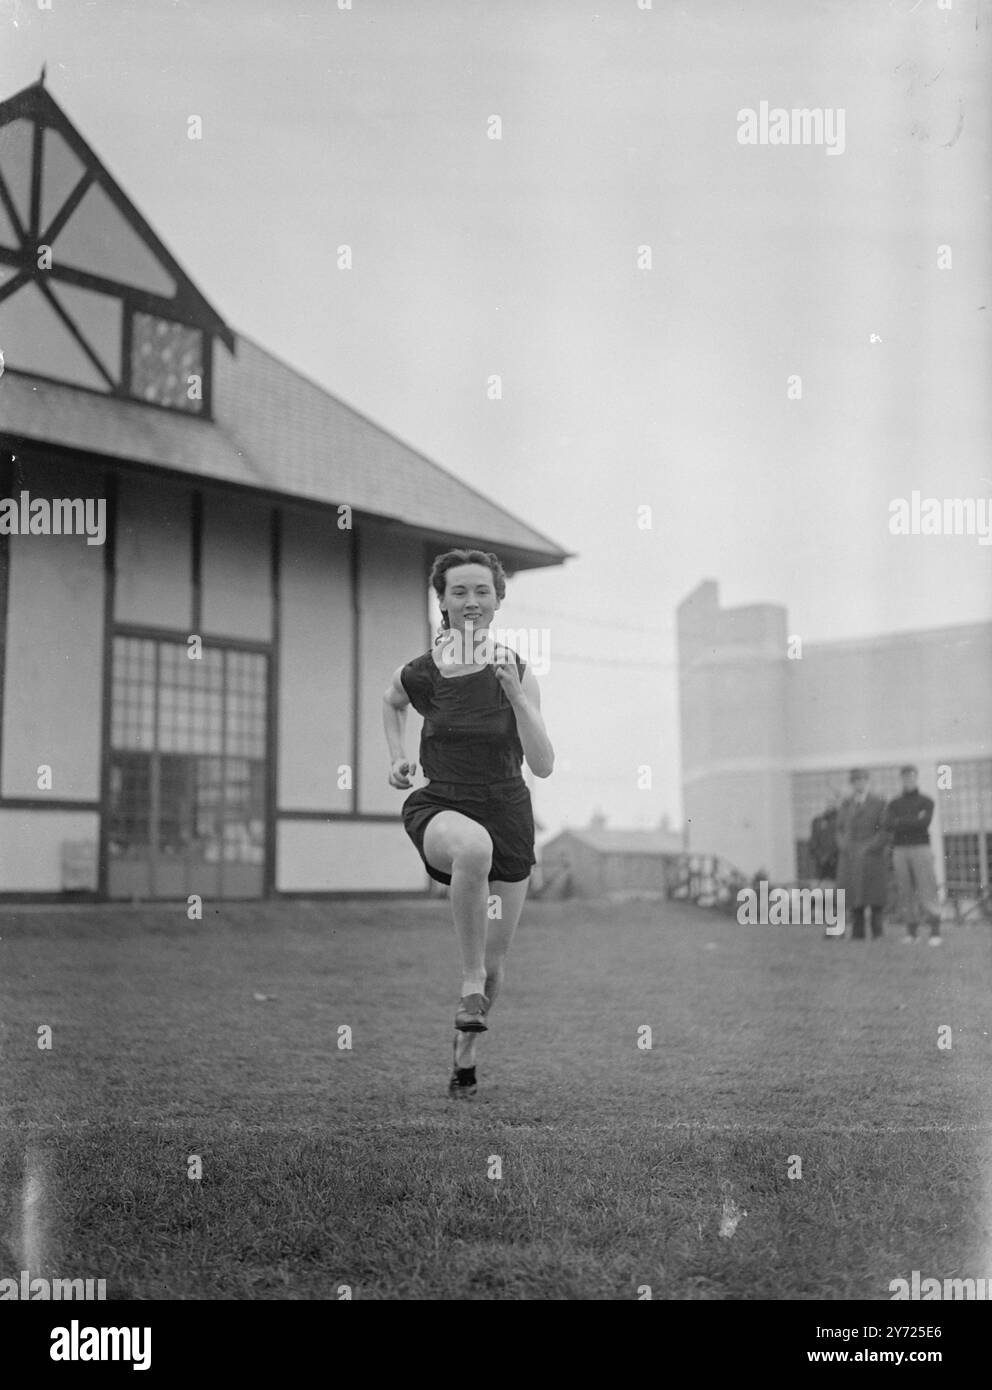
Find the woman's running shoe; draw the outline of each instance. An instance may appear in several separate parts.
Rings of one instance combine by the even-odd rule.
[[[477,1092],[477,1085],[476,1070],[474,1066],[465,1068],[457,1066],[457,1041],[453,1046],[454,1062],[452,1075],[449,1081],[448,1092],[450,1098],[461,1099],[469,1099],[475,1096]]]
[[[481,993],[474,993],[461,998],[454,1025],[457,1030],[467,1032],[476,1032],[487,1031],[487,1025],[484,1020],[489,1004],[488,998]]]

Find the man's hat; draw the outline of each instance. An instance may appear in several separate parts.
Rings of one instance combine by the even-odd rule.
[[[870,775],[867,769],[863,768],[854,768],[850,770],[849,781],[853,782],[860,778],[868,779]]]
[[[900,775],[903,775],[911,773],[916,774],[918,773],[918,769],[915,765],[907,764],[900,768]]]

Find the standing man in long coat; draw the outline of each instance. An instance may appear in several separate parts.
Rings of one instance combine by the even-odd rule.
[[[870,775],[866,769],[856,768],[849,773],[852,793],[840,806],[837,822],[837,840],[839,852],[837,888],[845,891],[845,910],[851,909],[853,917],[851,940],[865,940],[865,908],[870,909],[872,938],[877,939],[883,935],[883,913],[888,894],[888,871],[887,848],[889,837],[885,827],[886,802],[869,791]]]

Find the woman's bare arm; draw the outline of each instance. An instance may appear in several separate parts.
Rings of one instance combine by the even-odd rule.
[[[405,736],[407,713],[410,701],[400,679],[401,666],[394,672],[389,686],[383,695],[383,721],[390,759],[389,784],[399,789],[412,788],[412,776],[416,769],[416,763],[407,762],[405,750]]]
[[[521,681],[515,662],[511,661],[504,666],[497,665],[494,670],[514,710],[519,736],[527,763],[534,775],[542,779],[551,776],[554,764],[554,751],[546,730],[540,710],[540,693],[537,680],[528,664]]]

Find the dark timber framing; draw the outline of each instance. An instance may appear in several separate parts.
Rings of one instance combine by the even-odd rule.
[[[99,375],[106,381],[109,393],[117,393],[118,385],[107,371],[102,361],[94,351],[74,320],[54,294],[44,278],[36,276],[34,282]]]
[[[426,633],[426,649],[431,650],[433,645],[434,633],[431,623],[431,614],[429,602],[430,580],[430,575],[435,555],[440,553],[436,544],[426,540],[422,542],[423,566],[423,573]]]
[[[7,623],[10,564],[10,537],[0,533],[0,802],[2,802],[2,783],[3,723],[6,668]],[[14,455],[5,450],[0,462],[0,498],[13,496],[14,476]]]
[[[172,627],[124,622],[115,622],[114,627],[114,635],[181,644],[184,648],[188,646],[190,633],[185,630]],[[228,650],[244,651],[269,656],[271,652],[271,642],[234,637],[216,636],[200,633],[204,647]]]
[[[201,489],[196,488],[191,491],[190,506],[191,546],[191,586],[192,600],[190,633],[202,636],[201,630],[202,618],[202,551],[203,529],[203,493]]]
[[[109,810],[110,800],[112,688],[114,616],[116,573],[118,477],[116,469],[108,468],[104,475],[104,484],[107,501],[107,531],[104,548],[104,603],[100,775],[100,813],[98,848],[98,875],[97,892],[102,899],[108,897]]]
[[[3,902],[115,901],[109,898],[109,853],[113,644],[115,635],[186,643],[191,632],[198,632],[206,646],[255,652],[268,657],[266,754],[267,760],[265,854],[263,870],[263,898],[395,898],[395,890],[277,890],[278,822],[396,824],[399,816],[392,812],[362,812],[359,808],[359,785],[361,718],[361,548],[357,524],[349,534],[350,603],[352,618],[351,736],[353,765],[352,810],[278,808],[278,755],[283,509],[275,502],[270,509],[272,629],[269,642],[201,632],[204,492],[229,492],[224,486],[201,488],[189,475],[155,468],[131,467],[102,459],[104,490],[107,502],[107,534],[104,552],[103,692],[101,712],[100,799],[0,797],[0,808],[21,811],[84,811],[99,815],[97,888],[91,892],[1,892]],[[190,632],[172,626],[115,621],[119,479],[133,474],[163,478],[188,486],[190,498],[192,600]],[[8,593],[9,537],[0,536],[0,728],[2,724],[3,677]],[[15,455],[6,450],[0,465],[0,496],[14,494]],[[445,543],[443,538],[423,542],[425,588],[432,558]],[[99,457],[58,449],[54,451],[63,461],[98,462]],[[24,441],[25,451],[48,455],[53,451],[36,441]],[[329,528],[337,526],[337,508],[324,509]],[[431,638],[429,609],[424,616],[428,648]],[[431,892],[429,880],[425,890],[407,890],[414,895]],[[255,490],[235,489],[241,495]],[[258,492],[259,500],[272,497]]]
[[[30,240],[37,242],[40,236],[41,173],[42,169],[42,123],[36,120],[33,126],[31,190],[30,203]]]
[[[356,817],[360,813],[359,796],[360,717],[361,681],[360,663],[361,659],[361,609],[359,531],[352,515],[350,558],[352,614],[352,688],[351,692],[352,708],[351,731],[352,753],[352,801],[351,818]]]
[[[0,199],[18,238],[23,243],[26,239],[26,234],[17,209],[3,175],[0,171]]]
[[[66,798],[32,797],[19,797],[13,796],[4,798],[0,805],[0,810],[61,811],[79,811],[101,813],[101,802],[94,800]]]
[[[270,514],[271,614],[271,650],[267,667],[266,750],[266,815],[263,875],[263,897],[270,898],[275,895],[277,843],[278,755],[279,710],[278,701],[281,664],[280,638],[281,630],[281,565],[282,511],[278,506],[272,506]]]
[[[0,104],[0,126],[18,118],[36,122],[36,135],[42,125],[56,130],[141,240],[146,244],[176,283],[177,293],[173,300],[99,277],[63,268],[60,273],[67,281],[88,288],[115,288],[119,292],[127,291],[133,298],[133,306],[217,333],[233,352],[235,337],[222,318],[195,286],[150,226],[126,196],[93,150],[76,129],[40,80]],[[9,263],[18,261],[17,253],[8,253],[1,257]],[[12,221],[23,237],[24,230],[15,215]],[[35,154],[35,171],[40,166]]]
[[[213,338],[218,335],[234,353],[235,335],[188,277],[39,80],[0,104],[0,127],[18,119],[31,124],[29,208],[26,226],[21,220],[8,187],[0,174],[0,201],[7,212],[19,246],[0,246],[0,263],[16,268],[16,273],[0,290],[1,301],[29,282],[35,284],[107,388],[77,386],[82,389],[204,420],[211,419],[212,397]],[[172,296],[118,280],[112,276],[63,265],[56,254],[46,269],[37,265],[41,246],[53,251],[53,244],[89,190],[98,187],[176,287]],[[198,331],[201,349],[201,392],[190,408],[139,399],[132,395],[132,363],[133,319],[140,311]],[[121,306],[120,361],[112,371],[90,344],[77,321],[51,290],[58,282],[117,298]],[[44,131],[56,131],[83,166],[83,171],[46,226],[41,223],[42,182],[44,175]],[[64,385],[59,379],[10,367],[11,373]]]

